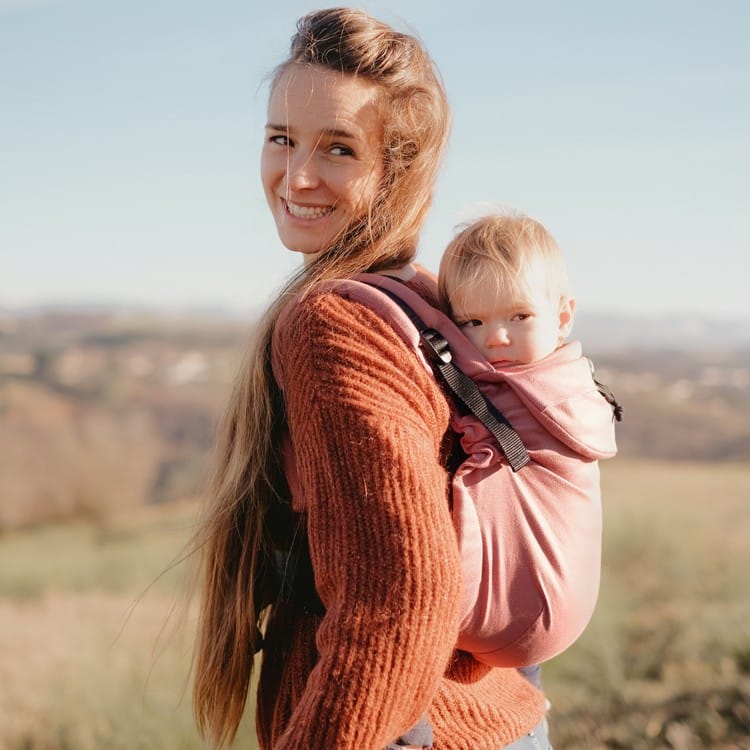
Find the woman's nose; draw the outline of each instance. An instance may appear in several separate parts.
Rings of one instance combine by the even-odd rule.
[[[290,158],[288,165],[288,184],[291,189],[296,190],[310,189],[316,186],[319,180],[311,154],[297,153]]]

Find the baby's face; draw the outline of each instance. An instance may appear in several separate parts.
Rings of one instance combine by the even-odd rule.
[[[480,283],[459,289],[452,300],[453,319],[488,362],[494,365],[505,363],[530,363],[545,357],[557,348],[568,334],[572,323],[572,300],[564,299],[549,300],[544,275],[530,272],[521,287],[526,289],[523,298],[498,298],[497,286],[493,277],[483,279]]]

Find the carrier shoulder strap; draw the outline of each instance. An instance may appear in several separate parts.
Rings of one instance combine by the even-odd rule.
[[[453,356],[448,342],[440,332],[426,325],[416,312],[394,292],[381,286],[376,286],[379,290],[385,294],[402,309],[412,322],[419,333],[422,348],[428,359],[437,370],[454,397],[484,425],[496,439],[514,472],[519,470],[530,461],[529,454],[517,433],[502,412],[490,402],[473,380],[466,375],[453,361]]]

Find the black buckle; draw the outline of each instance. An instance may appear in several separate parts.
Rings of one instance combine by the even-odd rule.
[[[421,338],[431,355],[436,359],[446,364],[452,362],[452,354],[447,341],[439,332],[434,329],[428,328],[421,332]]]

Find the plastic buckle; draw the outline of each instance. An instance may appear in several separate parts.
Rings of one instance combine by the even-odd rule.
[[[432,356],[437,359],[446,364],[452,362],[452,354],[447,341],[439,332],[434,329],[429,328],[424,330],[421,334],[422,341],[424,342]]]

